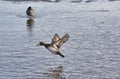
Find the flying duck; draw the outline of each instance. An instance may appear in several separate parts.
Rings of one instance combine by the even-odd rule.
[[[47,44],[43,42],[38,42],[40,43],[36,45],[39,46],[40,45],[45,47],[46,48],[52,53],[56,55],[58,55],[64,58],[65,57],[62,53],[61,55],[60,49],[61,45],[67,41],[69,37],[68,33],[67,35],[66,33],[61,39],[58,34],[55,34],[53,38],[52,39],[51,43],[49,44]]]
[[[31,6],[29,6],[26,11],[26,14],[29,16],[34,16],[34,11]]]

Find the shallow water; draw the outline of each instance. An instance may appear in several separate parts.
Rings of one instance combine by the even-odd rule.
[[[108,7],[104,6],[98,8],[95,3],[91,4],[85,4],[79,5],[81,4],[61,3],[51,3],[37,2],[39,3],[33,2],[16,2],[16,3],[5,1],[0,1],[1,5],[0,4],[1,9],[0,16],[0,79],[120,79],[120,48],[120,23],[119,25],[120,19],[120,13],[118,5],[112,4],[118,7],[117,9],[112,6]],[[62,46],[61,50],[65,57],[65,59],[51,53],[43,47],[36,47],[39,41],[51,42],[51,39],[56,32],[62,37],[66,32],[70,35],[70,39]],[[36,13],[34,18],[30,19],[26,16],[25,11],[29,5],[32,5]]]

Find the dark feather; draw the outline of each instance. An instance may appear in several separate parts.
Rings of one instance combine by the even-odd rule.
[[[56,42],[54,43],[57,47],[61,48],[59,47],[69,39],[69,35],[67,34],[66,33],[63,37]]]

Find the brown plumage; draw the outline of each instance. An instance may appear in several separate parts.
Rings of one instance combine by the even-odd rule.
[[[39,42],[39,44],[37,44],[37,46],[42,45],[40,46],[44,46],[52,53],[58,55],[64,58],[64,55],[62,53],[61,55],[60,48],[63,44],[64,43],[69,39],[69,35],[67,34],[65,34],[61,39],[58,34],[55,34],[53,38],[52,39],[51,43],[49,44],[47,44],[43,42]]]
[[[31,6],[29,6],[26,11],[26,14],[29,16],[34,16],[34,11]]]

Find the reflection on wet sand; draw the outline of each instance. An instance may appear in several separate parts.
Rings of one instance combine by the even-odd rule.
[[[34,25],[34,19],[33,18],[29,18],[26,23],[28,27],[28,29],[32,29],[32,28]]]
[[[57,66],[59,67],[51,68],[47,71],[49,71],[49,75],[50,79],[66,79],[64,74],[63,73],[63,66]]]
[[[36,76],[37,76],[41,79],[66,79],[63,69],[63,66],[60,66],[56,67],[47,69],[47,72],[43,70],[42,72],[35,72]]]
[[[29,18],[26,22],[26,23],[28,34],[29,37],[33,37],[33,31],[34,23],[34,19],[33,18]]]

